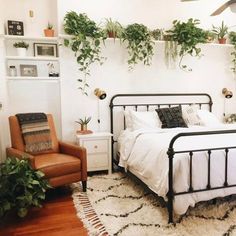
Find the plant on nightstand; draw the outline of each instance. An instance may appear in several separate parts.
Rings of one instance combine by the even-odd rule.
[[[45,193],[47,189],[51,188],[48,183],[44,178],[44,174],[42,172],[33,170],[29,163],[27,159],[7,158],[4,163],[0,164],[0,218],[4,217],[7,213],[12,211],[17,213],[18,217],[24,217],[28,214],[28,209],[33,206],[37,207],[41,207],[42,202],[45,198]]]
[[[23,41],[19,41],[21,42],[17,42],[12,45],[17,49],[17,55],[23,57],[27,56],[26,55],[26,50],[27,50],[29,46],[30,45],[26,43]]]
[[[88,130],[87,127],[88,123],[91,121],[91,117],[85,117],[84,119],[80,118],[79,117],[78,121],[75,122],[79,124],[80,124],[80,131],[76,133],[85,133],[83,134],[87,133],[85,134],[90,133],[92,133],[92,131]]]
[[[110,18],[106,19],[105,20],[104,29],[106,33],[109,38],[121,38],[123,32],[123,28],[119,22],[118,21],[114,21]]]
[[[230,32],[229,35],[230,43],[234,46],[234,50],[235,51],[231,52],[232,57],[233,57],[232,61],[233,67],[231,69],[235,74],[236,72],[236,32]]]
[[[225,44],[226,42],[226,37],[228,33],[228,28],[224,23],[224,21],[222,21],[221,26],[217,27],[213,25],[213,29],[212,32],[215,33],[216,37],[217,36],[219,43],[220,44]]]
[[[151,40],[151,36],[149,31],[147,27],[142,24],[138,24],[136,23],[127,26],[124,31],[122,37],[123,42],[127,41],[128,42],[128,46],[127,47],[129,56],[128,63],[130,69],[133,69],[134,65],[135,65],[139,62],[143,62],[145,66],[146,65],[150,65],[151,63],[152,57],[154,54],[153,50],[153,46],[154,42]]]
[[[46,29],[44,29],[45,38],[46,37],[54,37],[54,32],[53,25],[50,23],[49,22]]]

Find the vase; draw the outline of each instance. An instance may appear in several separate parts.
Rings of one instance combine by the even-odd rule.
[[[52,29],[44,29],[44,33],[45,37],[54,37],[54,30]]]
[[[226,38],[220,38],[218,39],[219,43],[220,44],[226,44]]]
[[[26,48],[16,48],[17,50],[17,56],[21,57],[25,57],[26,55]]]
[[[81,131],[86,131],[87,129],[87,124],[81,124],[80,128],[81,126]]]

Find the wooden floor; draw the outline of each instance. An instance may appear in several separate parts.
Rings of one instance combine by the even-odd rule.
[[[87,236],[87,230],[83,227],[83,223],[78,219],[73,203],[70,190],[65,188],[60,189],[52,190],[47,194],[47,199],[43,206],[43,208],[39,209],[32,209],[29,213],[24,219],[20,219],[16,217],[9,217],[6,222],[0,222],[0,236]]]

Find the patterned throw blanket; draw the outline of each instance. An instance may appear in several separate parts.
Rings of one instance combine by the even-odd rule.
[[[25,145],[25,151],[27,152],[34,153],[52,149],[52,142],[50,133],[50,129],[48,123],[46,114],[42,113],[23,113],[21,114],[16,114],[16,116],[19,122],[21,129],[23,138]]]

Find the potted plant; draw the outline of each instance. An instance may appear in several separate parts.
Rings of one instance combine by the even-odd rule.
[[[228,33],[228,28],[224,23],[224,21],[222,21],[221,26],[217,27],[213,25],[213,29],[212,32],[216,34],[215,35],[219,38],[218,39],[219,44],[225,44],[226,42],[226,37]]]
[[[190,18],[187,22],[173,21],[173,27],[171,30],[167,31],[171,36],[173,40],[177,42],[177,43],[180,47],[178,54],[180,57],[179,66],[182,70],[187,71],[192,71],[192,69],[187,67],[187,65],[182,65],[182,61],[184,57],[184,56],[188,54],[192,56],[199,57],[201,56],[201,48],[200,48],[196,46],[200,43],[205,43],[206,41],[206,32],[202,29],[198,27],[196,27],[200,24],[200,20]]]
[[[103,63],[104,57],[100,56],[101,48],[101,41],[106,38],[104,31],[99,28],[94,21],[90,20],[86,14],[79,14],[79,16],[76,12],[72,11],[67,13],[64,19],[64,29],[66,34],[72,35],[72,38],[64,40],[64,46],[70,47],[74,54],[76,58],[76,60],[79,65],[79,69],[84,75],[84,79],[77,79],[80,83],[79,89],[81,90],[83,95],[88,95],[87,90],[89,86],[86,78],[90,75],[90,68],[89,70],[90,65],[96,62],[100,63],[100,65]]]
[[[12,45],[16,48],[17,52],[17,55],[23,57],[27,56],[26,55],[26,50],[27,50],[29,46],[30,45],[26,43],[23,41],[19,41],[21,42],[17,42]]]
[[[144,65],[150,65],[152,57],[154,54],[153,50],[153,46],[154,42],[151,40],[151,36],[149,31],[147,27],[142,24],[141,24],[133,23],[135,24],[128,25],[124,30],[122,37],[123,42],[127,41],[128,42],[128,46],[127,47],[129,56],[128,63],[130,69],[133,69],[134,65],[138,63],[140,61],[144,63]]]
[[[110,18],[104,20],[106,20],[106,21],[104,25],[104,29],[109,38],[118,38],[116,37],[120,38],[122,34],[123,30],[123,27],[121,25],[118,21],[114,21]]]
[[[87,126],[90,121],[91,121],[91,117],[86,117],[83,119],[81,118],[76,121],[76,123],[80,124],[80,129],[77,133],[85,134],[92,133],[92,131],[87,129]]]
[[[45,198],[45,194],[46,190],[50,188],[48,181],[44,179],[44,175],[42,172],[33,170],[29,163],[27,159],[7,158],[0,166],[0,218],[4,217],[7,213],[12,211],[17,213],[18,217],[25,217],[27,214],[29,208],[33,206],[37,207],[41,207],[41,203]]]
[[[45,37],[54,37],[54,32],[53,25],[50,23],[49,22],[46,29],[44,29],[44,33]]]
[[[207,43],[211,43],[215,40],[216,36],[217,35],[213,32],[209,30],[204,31],[206,32],[206,41]]]
[[[155,29],[149,33],[151,34],[151,35],[154,40],[162,40],[163,36],[163,29],[157,29],[159,28]]]
[[[232,53],[231,51],[232,61],[233,67],[231,67],[232,72],[236,73],[236,32],[233,32],[233,31],[229,33],[229,38],[230,42],[234,47],[234,49]]]

